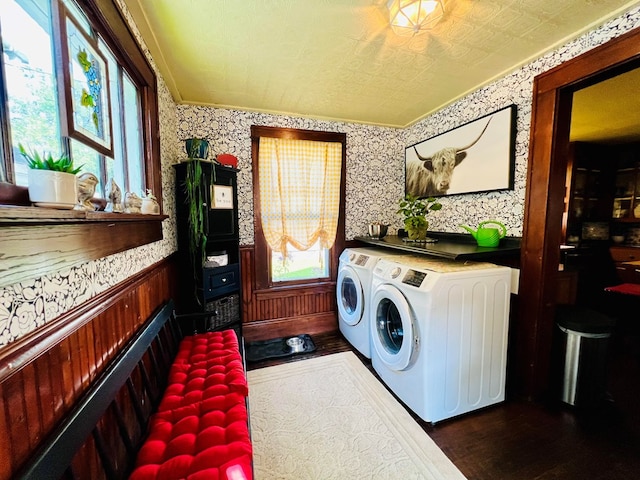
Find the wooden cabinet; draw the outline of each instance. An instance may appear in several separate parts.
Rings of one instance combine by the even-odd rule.
[[[632,221],[640,221],[640,156],[638,153],[640,146],[636,144],[627,146],[617,147],[619,154],[615,176],[615,182],[612,215],[613,219]]]
[[[566,184],[565,209],[563,219],[563,231],[565,243],[575,244],[581,242],[585,222],[606,222],[611,236],[623,236],[626,244],[640,245],[640,241],[635,241],[636,231],[640,224],[640,143],[632,143],[620,145],[603,145],[578,142],[573,142],[570,146]]]
[[[614,172],[609,163],[602,161],[602,146],[573,141],[570,146],[566,183],[565,209],[563,219],[563,230],[565,241],[569,243],[576,243],[581,239],[583,222],[608,222],[611,217],[611,206],[613,195],[612,185]]]
[[[237,169],[199,160],[190,160],[176,165],[176,199],[178,242],[178,255],[180,259],[177,309],[179,313],[202,313],[208,327],[219,327],[228,323],[235,326],[241,325],[240,292],[241,288],[237,194]],[[201,173],[197,179],[202,204],[204,247],[200,246],[195,252],[190,251],[190,222],[191,206],[185,187],[186,183],[194,181],[194,169],[190,162],[200,162]]]

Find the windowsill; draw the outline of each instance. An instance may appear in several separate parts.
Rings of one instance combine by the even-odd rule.
[[[255,290],[253,292],[258,300],[266,300],[274,298],[280,298],[292,296],[299,296],[308,293],[320,293],[326,291],[334,291],[336,283],[333,279],[319,282],[305,283],[296,285],[288,284],[290,285],[274,286],[270,288]]]
[[[158,215],[115,213],[100,211],[65,210],[37,207],[5,205],[0,205],[0,225],[5,224],[28,223],[73,223],[96,222],[110,222],[119,221],[123,222],[156,221],[160,222],[169,217],[166,215]]]
[[[162,240],[162,221],[169,217],[165,215],[152,215],[62,210],[34,207],[0,205],[0,271],[4,272],[0,279],[0,287],[7,286],[24,281],[143,245]]]

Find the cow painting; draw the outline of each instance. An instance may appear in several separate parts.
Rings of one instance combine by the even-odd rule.
[[[489,118],[479,135],[471,142],[465,146],[459,147],[449,147],[443,148],[428,156],[422,156],[414,144],[413,148],[418,158],[407,158],[406,165],[406,193],[421,197],[429,197],[446,195],[450,187],[455,168],[467,157],[467,151],[477,143],[486,131],[492,118]]]

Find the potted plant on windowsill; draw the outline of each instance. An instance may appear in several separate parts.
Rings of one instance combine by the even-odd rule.
[[[19,151],[26,160],[29,168],[28,177],[29,200],[37,206],[61,209],[72,209],[78,203],[77,182],[76,175],[82,167],[74,167],[71,159],[66,154],[54,159],[51,153],[41,155],[37,152],[27,151],[23,145],[19,143]]]
[[[400,208],[396,211],[403,216],[403,221],[405,229],[407,233],[407,237],[410,241],[421,242],[426,241],[426,235],[429,224],[425,216],[431,211],[441,210],[442,206],[436,199],[432,197],[422,199],[408,193],[399,203]]]

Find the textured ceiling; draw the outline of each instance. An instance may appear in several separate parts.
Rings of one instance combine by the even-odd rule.
[[[400,127],[406,126],[592,28],[639,3],[626,0],[445,0],[445,17],[430,33],[408,38],[399,37],[390,30],[385,0],[124,0],[136,22],[177,103],[196,104]]]

